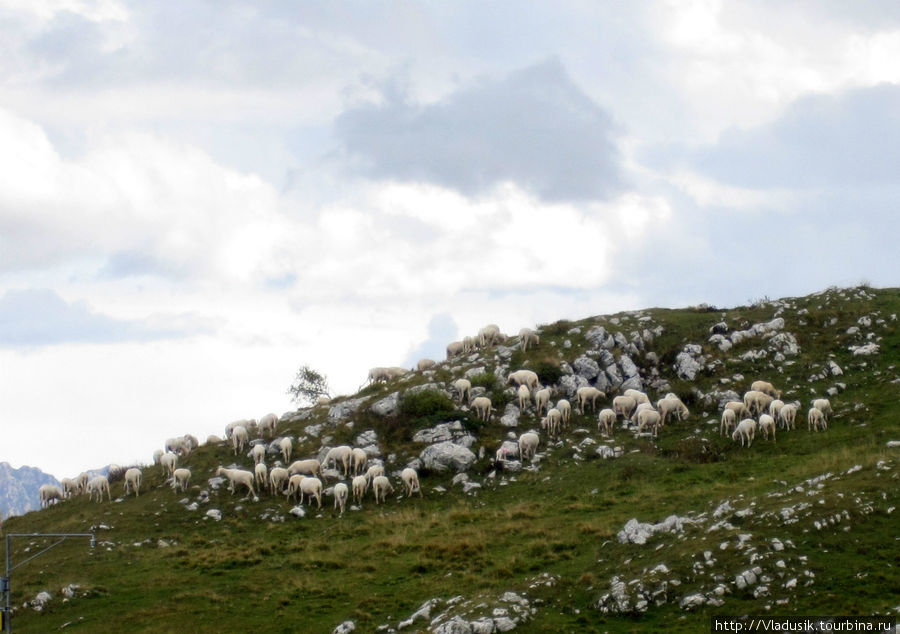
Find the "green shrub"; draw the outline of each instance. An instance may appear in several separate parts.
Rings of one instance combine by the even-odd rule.
[[[542,385],[552,385],[558,383],[563,374],[561,369],[558,364],[547,361],[540,361],[535,364],[533,370],[538,376]]]
[[[473,387],[482,387],[489,391],[493,389],[497,382],[497,376],[492,372],[485,372],[473,376],[470,380]]]
[[[451,399],[444,394],[434,390],[424,390],[414,393],[409,393],[405,394],[401,397],[399,409],[402,414],[411,417],[432,417],[446,414],[451,416],[456,408]]]

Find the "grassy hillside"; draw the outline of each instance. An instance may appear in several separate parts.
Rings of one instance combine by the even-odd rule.
[[[92,551],[85,540],[69,540],[12,573],[15,631],[153,632],[185,631],[329,632],[348,619],[362,632],[393,629],[433,598],[431,612],[402,631],[424,631],[457,615],[469,622],[506,615],[528,632],[708,630],[710,615],[898,614],[900,610],[899,450],[886,444],[899,439],[900,290],[855,288],[734,308],[654,309],[542,326],[540,346],[533,350],[489,350],[388,385],[374,385],[351,397],[366,399],[350,418],[330,422],[324,406],[301,413],[278,431],[302,439],[294,455],[314,456],[324,444],[350,443],[362,430],[374,430],[393,474],[426,446],[411,440],[416,430],[459,419],[486,451],[467,473],[481,487],[467,493],[447,475],[420,471],[425,497],[408,499],[397,494],[376,508],[370,494],[361,508],[338,517],[328,496],[323,509],[295,519],[284,496],[249,499],[207,486],[217,466],[235,462],[250,469],[251,461],[223,446],[202,446],[185,461],[194,474],[188,495],[172,492],[158,467],[146,467],[141,497],[121,499],[122,482],[113,483],[113,502],[98,504],[81,497],[5,522],[4,531],[18,533],[96,530],[99,543]],[[515,392],[502,385],[508,369],[535,368],[543,378],[558,379],[575,359],[597,347],[584,336],[598,324],[609,332],[658,331],[634,359],[644,379],[680,395],[691,410],[688,420],[667,425],[656,440],[617,428],[612,440],[598,434],[595,413],[575,414],[574,426],[555,444],[543,434],[537,468],[505,473],[493,463],[493,453],[510,431],[497,421]],[[749,450],[718,434],[719,396],[730,388],[742,395],[758,377],[769,380],[802,405],[796,431],[779,431],[776,443],[758,437]],[[499,409],[488,425],[437,397],[402,399],[398,413],[381,418],[366,408],[389,393],[431,382],[445,389],[468,369]],[[782,340],[753,335],[726,351],[709,342],[711,326],[723,320],[732,332],[778,317],[799,346],[797,354],[784,353]],[[834,415],[825,433],[808,432],[804,415],[812,399],[831,389]],[[674,514],[681,530],[655,532],[642,544],[621,542],[619,534],[630,519],[656,525]],[[704,364],[692,381],[675,376],[674,363],[686,344],[701,344]],[[12,562],[22,561],[50,543],[42,538],[15,539]],[[54,598],[39,612],[23,605],[44,589]],[[533,412],[524,412],[514,433],[540,428]],[[622,448],[621,458],[602,459],[594,451],[599,444]],[[849,347],[877,342],[877,354],[856,357]],[[210,498],[191,511],[184,502],[197,501],[204,489]],[[71,599],[59,593],[69,583],[80,586]],[[223,512],[219,522],[204,515],[213,508]],[[305,430],[322,424],[318,438]]]

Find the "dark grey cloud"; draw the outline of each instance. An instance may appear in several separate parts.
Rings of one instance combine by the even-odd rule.
[[[686,154],[687,160],[693,168],[710,175],[721,182],[748,188],[814,188],[842,186],[874,186],[900,182],[900,85],[884,84],[878,86],[853,90],[837,95],[811,95],[796,100],[780,118],[769,125],[745,130],[730,130],[723,134],[716,145]]]
[[[613,123],[609,115],[574,83],[555,58],[495,80],[485,79],[463,88],[436,103],[425,105],[410,103],[396,89],[387,89],[382,105],[363,105],[344,112],[334,123],[338,139],[357,170],[371,177],[440,184],[470,195],[480,193],[504,181],[511,181],[544,199],[552,201],[606,199],[623,189],[620,155],[613,138]]]
[[[408,353],[404,363],[405,367],[414,367],[420,359],[427,358],[440,361],[445,358],[447,344],[457,339],[458,327],[452,316],[448,313],[441,313],[433,316],[429,322],[427,339],[417,345]]]
[[[151,318],[145,321],[121,320],[93,311],[84,301],[67,302],[50,289],[8,290],[0,299],[0,347],[25,347],[71,343],[113,343],[127,341],[143,341],[180,338],[209,331],[210,325],[192,316],[184,315]]]

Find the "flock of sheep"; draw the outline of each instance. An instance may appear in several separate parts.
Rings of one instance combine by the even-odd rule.
[[[368,489],[372,489],[376,504],[384,502],[394,489],[381,464],[369,465],[365,450],[344,445],[330,449],[321,463],[316,457],[290,461],[293,448],[291,438],[283,437],[276,441],[281,459],[270,468],[266,465],[267,443],[275,439],[279,417],[271,412],[257,420],[240,420],[226,425],[224,439],[210,435],[206,444],[215,445],[229,442],[236,456],[246,450],[252,433],[264,442],[254,443],[249,454],[255,464],[253,470],[218,467],[214,475],[226,478],[232,494],[241,487],[256,499],[263,492],[310,504],[314,500],[321,509],[326,469],[333,466],[350,485],[340,480],[333,488],[334,506],[342,515],[351,494],[354,504],[361,504]],[[648,428],[654,437],[670,418],[684,420],[691,413],[678,396],[671,392],[653,404],[647,394],[631,388],[612,398],[611,406],[597,411],[597,401],[608,397],[596,387],[584,386],[576,391],[577,407],[583,415],[590,409],[597,414],[599,432],[610,436],[619,418],[636,424],[638,434]],[[733,441],[751,446],[757,430],[774,441],[777,422],[784,429],[793,429],[799,404],[782,402],[779,391],[769,382],[756,380],[741,401],[727,402],[721,415],[720,434],[731,432]],[[540,386],[538,374],[526,368],[508,374],[507,385],[515,384],[519,409],[524,412],[532,401],[541,429],[554,439],[570,425],[573,406],[565,397],[551,404],[552,388]],[[190,469],[177,466],[200,444],[194,436],[187,435],[166,440],[165,449],[154,452],[153,462],[162,468],[174,490],[186,491],[192,476]],[[60,487],[46,484],[39,489],[41,506],[84,493],[100,502],[105,492],[111,502],[109,477],[82,473],[76,479],[63,478]],[[447,359],[507,340],[495,324],[481,329],[476,337],[466,337],[447,346]],[[468,404],[481,421],[488,422],[494,407],[487,395],[471,398],[472,384],[467,378],[459,378],[452,383],[460,403]],[[810,430],[827,429],[827,421],[832,412],[828,399],[816,399],[807,416]],[[518,437],[519,460],[534,460],[540,441],[539,433],[529,430]],[[410,371],[399,367],[380,367],[369,370],[368,382],[389,381],[403,376]],[[123,493],[139,495],[143,472],[136,467],[124,471]],[[416,470],[407,466],[400,474],[407,498],[422,491]],[[517,338],[522,351],[540,344],[540,336],[536,331],[523,327]],[[432,369],[437,363],[425,358],[416,365],[419,371]],[[500,448],[495,459],[502,464],[508,459],[507,450]],[[122,470],[111,465],[110,475],[118,475]],[[329,399],[322,397],[317,404],[326,404]]]

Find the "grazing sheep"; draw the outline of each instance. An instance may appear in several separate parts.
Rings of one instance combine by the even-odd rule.
[[[548,413],[546,417],[541,420],[541,428],[547,430],[550,435],[554,438],[558,437],[559,432],[561,417],[560,411],[554,408],[547,412]]]
[[[334,507],[340,509],[340,515],[342,516],[344,512],[349,491],[347,485],[342,482],[338,482],[333,489],[333,495],[335,499],[335,503]]]
[[[757,425],[756,421],[751,418],[740,420],[732,434],[733,441],[737,441],[740,437],[742,448],[744,445],[744,439],[748,441],[747,445],[748,449],[752,444],[755,434]]]
[[[368,486],[368,478],[364,475],[353,477],[352,483],[353,499],[355,504],[361,504]]]
[[[651,427],[653,436],[657,436],[659,427],[661,422],[661,416],[658,411],[651,408],[645,408],[637,415],[636,419],[638,423],[638,433],[642,432],[644,427],[649,425]]]
[[[299,474],[322,478],[324,481],[324,476],[322,472],[322,466],[318,459],[306,459],[293,462],[286,470],[289,476]]]
[[[39,496],[41,508],[45,508],[49,506],[51,502],[58,501],[64,499],[63,493],[58,486],[50,484],[45,484],[40,486],[39,491]]]
[[[521,348],[523,352],[526,351],[529,345],[539,346],[540,342],[540,338],[537,332],[528,328],[522,328],[519,332],[518,337]]]
[[[255,463],[253,464],[258,464],[265,461],[266,449],[266,445],[260,443],[253,446],[251,450],[250,455]]]
[[[448,360],[454,357],[467,352],[465,345],[462,341],[455,341],[448,344],[446,350],[446,355]]]
[[[377,382],[387,382],[389,375],[387,368],[381,367],[374,367],[369,370],[367,377],[367,382],[373,384]]]
[[[775,420],[770,414],[761,414],[759,418],[758,428],[765,440],[768,440],[769,433],[771,433],[773,442],[776,440],[775,435],[776,428],[775,424]]]
[[[352,474],[357,475],[361,474],[366,468],[368,457],[365,451],[360,448],[352,448],[351,453],[350,462]]]
[[[141,484],[142,473],[140,469],[134,468],[129,468],[125,473],[123,482],[124,488],[124,495],[128,494],[129,489],[133,490],[136,497],[139,496],[139,491]]]
[[[751,413],[751,414],[756,416],[767,411],[773,399],[775,398],[764,392],[751,390],[745,393],[743,399],[745,404]]]
[[[650,403],[650,400],[646,393],[636,389],[630,388],[632,389],[627,389],[623,392],[623,396],[629,396],[633,398],[638,405],[642,403]]]
[[[247,429],[251,428],[254,421],[247,419],[242,419],[230,423],[226,425],[225,430],[225,438],[228,440],[232,439],[233,431],[236,427],[243,427]]]
[[[530,389],[534,389],[538,386],[539,380],[538,375],[534,372],[530,370],[521,369],[509,374],[507,379],[507,383],[514,382],[518,385],[526,384]]]
[[[417,370],[422,371],[427,370],[433,368],[436,364],[435,360],[424,358],[417,362]]]
[[[368,469],[365,475],[368,483],[371,483],[376,476],[384,475],[384,467],[381,465],[371,465]]]
[[[168,438],[165,443],[165,451],[175,453],[181,455],[186,455],[190,453],[190,448],[184,437]]]
[[[734,411],[736,418],[746,418],[751,416],[751,413],[749,409],[743,401],[730,401],[725,404],[724,409]]]
[[[471,403],[471,405],[475,410],[478,418],[485,422],[489,421],[492,408],[491,400],[488,397],[480,396],[474,399]]]
[[[474,337],[470,336],[465,336],[462,340],[464,353],[469,353],[475,350],[476,346],[476,342]]]
[[[373,479],[373,491],[376,504],[381,500],[383,504],[386,500],[386,494],[395,492],[388,478],[382,474]]]
[[[211,446],[215,446],[219,445],[224,441],[219,437],[211,434],[207,437],[206,441],[206,445]]]
[[[288,437],[283,437],[279,442],[279,444],[284,464],[289,464],[292,452],[292,440]]]
[[[520,435],[518,440],[519,454],[521,460],[529,459],[533,462],[539,443],[539,436],[533,432],[527,432]]]
[[[249,441],[249,434],[246,427],[241,426],[237,426],[233,428],[231,438],[235,455],[239,452],[243,452],[245,446]]]
[[[723,411],[720,426],[720,435],[724,435],[732,430],[736,425],[736,414],[734,409],[727,409]]]
[[[300,498],[300,484],[307,476],[298,474],[290,476],[286,490],[284,493],[289,501],[292,497],[296,503]]]
[[[783,425],[783,429],[795,429],[795,422],[797,411],[797,406],[793,403],[788,403],[783,405],[779,412],[778,419]]]
[[[561,422],[563,427],[567,427],[570,423],[571,417],[571,405],[569,401],[565,399],[561,399],[557,402],[556,407],[560,412],[562,416]]]
[[[518,401],[520,410],[524,411],[525,407],[529,403],[531,399],[531,395],[530,390],[527,385],[523,385],[518,386],[517,393]]]
[[[617,417],[616,412],[612,409],[606,408],[601,410],[598,416],[598,431],[602,431],[605,435],[609,435],[612,433]]]
[[[406,488],[407,493],[407,497],[411,497],[414,492],[418,492],[421,498],[422,497],[422,493],[417,473],[415,469],[407,467],[401,472],[401,478]]]
[[[279,419],[277,415],[273,413],[269,413],[258,420],[258,432],[261,437],[274,437]]]
[[[238,469],[232,469],[221,467],[217,467],[216,476],[220,476],[224,475],[229,481],[229,489],[234,495],[236,485],[245,486],[255,499],[257,497],[254,485],[255,474],[249,471]]]
[[[264,461],[259,463],[255,464],[254,471],[255,477],[255,481],[261,492],[265,488],[267,488],[268,482],[268,469]]]
[[[634,412],[637,407],[637,403],[633,397],[621,395],[623,396],[616,396],[613,400],[613,408],[617,415],[621,415],[626,420],[630,420]]]
[[[283,489],[291,474],[288,469],[281,467],[273,467],[269,473],[269,479],[270,493],[274,495],[275,494]]]
[[[186,468],[179,468],[174,471],[172,481],[173,489],[182,489],[180,490],[185,493],[191,477],[191,471]]]
[[[346,445],[342,445],[331,449],[327,453],[322,466],[325,467],[332,463],[336,469],[339,462],[341,466],[343,476],[346,477],[349,475],[351,455],[352,455],[352,448]]]
[[[453,385],[457,392],[460,402],[466,402],[471,399],[471,382],[467,379],[462,378],[455,381]]]
[[[76,480],[78,484],[79,492],[81,494],[87,493],[87,487],[90,478],[89,474],[85,472],[81,472],[77,477]]]
[[[61,483],[63,498],[68,498],[79,493],[79,485],[77,479],[63,478],[61,481]]]
[[[690,412],[688,409],[678,397],[671,397],[667,396],[657,402],[657,409],[660,413],[661,419],[660,424],[664,426],[669,415],[672,414],[680,420],[686,419]]]
[[[775,420],[779,419],[780,410],[784,407],[785,403],[779,399],[775,399],[770,403],[768,411],[769,415]]]
[[[821,398],[819,399],[815,399],[812,404],[813,407],[821,411],[826,421],[827,421],[832,414],[832,407],[829,400],[825,398]]]
[[[176,468],[178,458],[176,454],[172,453],[165,453],[160,459],[160,464],[165,471],[171,476],[174,472]]]
[[[813,406],[808,412],[808,429],[818,432],[821,427],[823,431],[827,429],[827,423],[823,412],[819,409]]]
[[[758,380],[751,383],[751,391],[757,391],[765,393],[775,398],[780,398],[781,394],[780,390],[775,389],[772,383],[766,381]]]
[[[586,404],[590,399],[592,411],[596,411],[596,402],[598,398],[605,398],[604,392],[592,386],[584,386],[576,389],[576,394],[581,412],[586,413]]]
[[[501,341],[500,327],[495,324],[490,324],[480,330],[478,334],[478,342],[480,347],[483,348],[492,345]]]
[[[164,453],[163,450],[161,450],[157,449],[153,454],[153,464],[155,465],[159,465],[160,463],[160,459]]]
[[[544,388],[535,392],[534,398],[536,409],[536,415],[540,417],[544,407],[548,406],[551,395],[551,388]]]
[[[93,500],[94,493],[97,493],[98,497],[97,501],[102,503],[102,495],[104,491],[107,493],[108,499],[111,503],[111,496],[109,482],[107,476],[99,475],[92,478],[88,483],[86,489],[89,494],[89,500]]]

